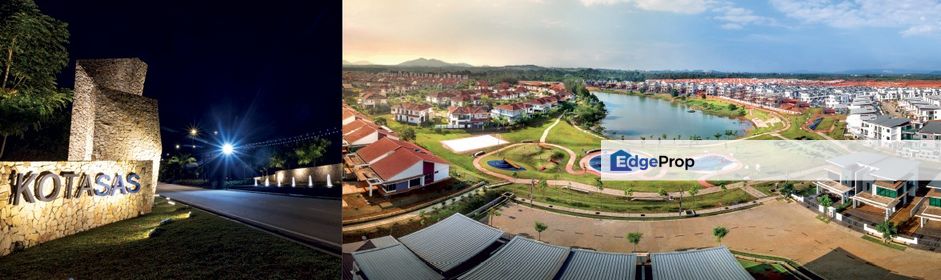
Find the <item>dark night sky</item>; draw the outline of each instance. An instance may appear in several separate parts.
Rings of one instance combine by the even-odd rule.
[[[186,144],[185,129],[196,122],[205,134],[217,129],[246,143],[340,128],[341,36],[340,3],[320,3],[316,1],[275,1],[249,2],[256,5],[235,5],[228,1],[106,1],[38,0],[37,4],[44,13],[69,23],[71,65],[59,76],[60,87],[73,87],[74,59],[96,58],[139,57],[149,65],[143,96],[158,99],[164,151],[172,151],[174,143]],[[327,162],[339,162],[339,134],[328,136],[334,144],[333,152],[325,158]]]

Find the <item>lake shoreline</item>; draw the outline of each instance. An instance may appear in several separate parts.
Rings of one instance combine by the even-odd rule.
[[[655,94],[647,94],[633,91],[602,89],[592,87],[589,91],[593,94],[602,93],[613,95],[632,96],[643,98],[650,98],[656,100],[668,101],[671,106],[674,106],[684,111],[693,110],[699,111],[704,115],[728,119],[748,124],[747,125],[731,129],[737,131],[736,139],[749,136],[750,131],[756,129],[755,123],[746,118],[747,112],[742,114],[744,107],[738,107],[734,110],[729,110],[724,107],[731,103],[713,99],[699,99],[677,98],[670,95],[661,93]],[[602,134],[608,139],[616,139],[617,133],[608,133],[606,132]],[[710,106],[717,106],[709,104],[721,104],[723,109],[719,110],[707,108]],[[701,135],[693,134],[703,139],[711,139],[710,135]],[[605,131],[612,131],[617,129],[612,129],[602,126]],[[661,131],[654,135],[664,134]]]

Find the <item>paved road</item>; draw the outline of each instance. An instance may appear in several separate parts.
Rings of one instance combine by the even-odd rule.
[[[250,224],[263,227],[272,227],[289,235],[297,235],[310,239],[303,242],[315,241],[339,248],[341,237],[341,204],[340,200],[333,200],[239,191],[229,190],[210,190],[193,187],[161,183],[157,186],[157,193],[175,200],[240,220],[245,220]]]
[[[603,251],[630,252],[631,246],[624,237],[629,232],[641,232],[643,236],[637,248],[642,251],[657,252],[718,245],[712,234],[712,228],[722,225],[731,231],[721,243],[735,250],[782,256],[793,259],[828,279],[895,279],[902,275],[918,278],[935,279],[941,274],[941,253],[910,249],[899,251],[861,239],[862,234],[832,223],[827,224],[816,219],[815,213],[794,203],[771,200],[764,205],[745,210],[713,216],[664,221],[642,221],[606,220],[571,216],[530,208],[513,203],[502,211],[504,215],[494,218],[493,225],[507,232],[537,236],[532,226],[537,220],[550,226],[541,236],[542,240],[552,244],[593,248]]]

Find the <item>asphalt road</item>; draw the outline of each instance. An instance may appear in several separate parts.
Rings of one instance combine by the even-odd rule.
[[[341,233],[341,203],[339,199],[335,200],[313,198],[230,190],[210,190],[201,188],[161,183],[157,187],[157,194],[200,208],[257,226],[280,233],[306,243],[319,242],[328,247],[340,247]]]

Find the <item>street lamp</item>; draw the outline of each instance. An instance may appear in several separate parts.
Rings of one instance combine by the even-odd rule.
[[[189,131],[189,135],[193,137],[197,136],[198,134],[198,130],[195,128],[191,128]]]
[[[222,145],[222,153],[227,156],[232,154],[234,151],[234,147],[233,145],[229,143],[226,143]]]

